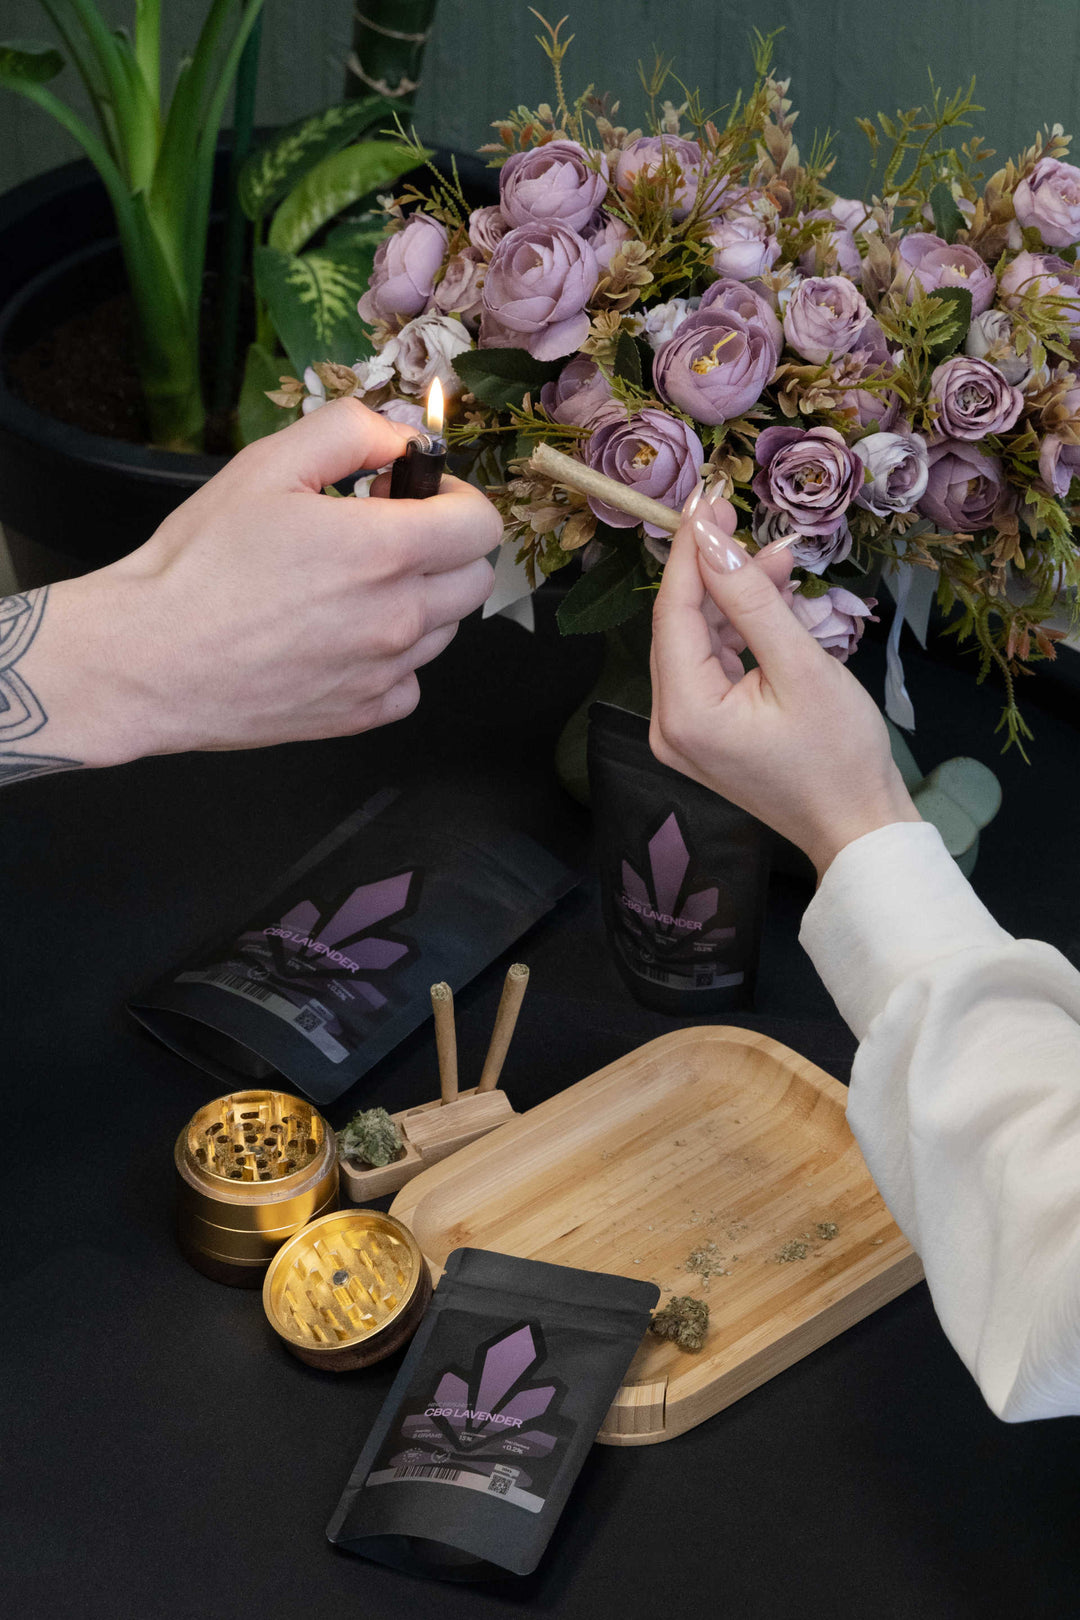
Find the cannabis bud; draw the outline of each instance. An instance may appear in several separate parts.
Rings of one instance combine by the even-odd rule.
[[[650,1331],[659,1337],[673,1341],[680,1349],[691,1352],[698,1352],[704,1347],[709,1321],[709,1307],[707,1303],[691,1296],[676,1296],[671,1299],[663,1309],[655,1313],[650,1324]]]
[[[395,1161],[404,1149],[400,1129],[384,1108],[376,1108],[358,1111],[338,1135],[339,1150],[344,1157],[358,1160],[372,1168],[382,1168]]]

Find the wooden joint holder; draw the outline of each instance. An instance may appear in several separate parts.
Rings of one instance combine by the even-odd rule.
[[[454,1101],[444,1104],[439,1099],[391,1115],[402,1135],[405,1153],[385,1167],[367,1169],[356,1166],[343,1156],[340,1160],[341,1188],[351,1201],[360,1204],[395,1192],[421,1172],[517,1116],[505,1092],[499,1089],[479,1092],[474,1088],[459,1094]]]

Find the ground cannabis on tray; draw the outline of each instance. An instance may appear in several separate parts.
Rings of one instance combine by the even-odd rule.
[[[685,1262],[685,1269],[700,1277],[706,1286],[714,1276],[726,1276],[730,1273],[724,1262],[726,1257],[722,1254],[714,1241],[710,1240],[691,1251]]]
[[[675,1343],[683,1351],[698,1352],[704,1347],[709,1321],[709,1304],[690,1296],[675,1296],[663,1308],[655,1313],[650,1324],[650,1331],[657,1336]]]
[[[398,1126],[383,1107],[358,1111],[338,1135],[339,1148],[343,1156],[354,1159],[371,1168],[382,1168],[397,1160],[403,1151],[404,1143]]]

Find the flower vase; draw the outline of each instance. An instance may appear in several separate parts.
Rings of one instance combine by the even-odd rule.
[[[604,631],[604,658],[598,679],[566,723],[556,745],[555,758],[556,775],[563,788],[582,805],[589,807],[590,797],[587,763],[588,712],[591,704],[599,700],[647,717],[651,711],[652,693],[650,676],[651,612],[643,611],[615,628]]]

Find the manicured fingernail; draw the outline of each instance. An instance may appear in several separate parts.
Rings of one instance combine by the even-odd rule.
[[[699,478],[693,489],[682,506],[682,516],[688,520],[692,516],[700,501],[704,492],[704,480]]]
[[[691,518],[690,525],[701,559],[717,572],[728,573],[742,567],[747,559],[745,552],[734,537],[720,529],[708,514],[706,509]]]

